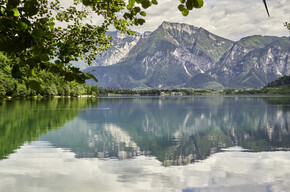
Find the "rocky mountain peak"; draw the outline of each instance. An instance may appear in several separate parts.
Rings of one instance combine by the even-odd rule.
[[[180,32],[186,32],[190,34],[194,33],[198,30],[200,29],[196,27],[194,27],[194,26],[183,23],[173,23],[164,21],[161,25],[160,27],[161,27],[166,30],[178,30]]]

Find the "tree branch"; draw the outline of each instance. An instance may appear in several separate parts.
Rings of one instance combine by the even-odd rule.
[[[270,16],[267,5],[266,0],[263,0],[263,2],[265,6],[268,16],[269,18]]]

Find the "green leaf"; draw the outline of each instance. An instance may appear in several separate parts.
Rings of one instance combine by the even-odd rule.
[[[181,3],[185,3],[185,0],[180,0]]]
[[[130,10],[134,7],[129,4],[125,7],[129,10]]]
[[[193,4],[193,0],[187,0],[186,3],[186,7],[188,10],[192,10],[194,6]]]
[[[137,13],[139,13],[141,10],[141,8],[139,7],[134,7],[134,11]]]
[[[35,77],[37,76],[35,73],[34,69],[31,69],[31,75]]]
[[[189,10],[188,9],[184,9],[182,12],[183,17],[184,16],[187,16],[189,14]]]
[[[4,7],[0,7],[0,13],[3,14],[4,14],[5,10]]]
[[[152,0],[152,4],[157,5],[158,5],[158,4],[157,0]]]
[[[41,53],[40,56],[39,56],[42,61],[49,61],[49,56],[45,53]]]
[[[16,8],[14,8],[10,10],[14,12],[14,16],[16,17],[20,16],[18,15],[20,14],[18,9]]]
[[[146,16],[146,12],[142,11],[141,10],[140,15],[145,17]]]
[[[89,0],[82,0],[82,3],[87,6],[90,6],[91,5],[91,1]]]
[[[178,6],[178,9],[182,12],[185,8],[185,6],[181,4]]]
[[[134,6],[135,2],[135,0],[129,0],[129,4],[132,8]]]
[[[142,25],[146,22],[145,21],[144,19],[137,19],[137,24]]]
[[[28,26],[26,23],[20,21],[18,24],[19,24],[19,26],[20,30],[24,31],[25,30],[29,27]]]
[[[41,24],[46,24],[49,20],[49,18],[41,18],[40,21]]]
[[[127,13],[126,13],[122,16],[126,19],[131,19],[133,16],[131,14]]]
[[[98,82],[98,80],[94,75],[86,73],[86,77],[87,75],[88,79],[92,79],[96,82]]]
[[[37,28],[33,30],[32,35],[33,36],[36,38],[40,38],[44,35],[44,31],[41,29]]]
[[[53,22],[49,24],[50,29],[53,30],[54,28],[55,22],[54,24]]]
[[[36,15],[38,12],[39,11],[37,7],[36,7],[38,4],[37,0],[29,0],[31,1],[27,1],[24,5],[23,10],[25,13],[25,15],[30,16]]]
[[[196,8],[201,8],[203,5],[203,0],[194,0],[193,2],[193,6]]]
[[[146,9],[151,6],[151,2],[148,0],[143,0],[141,4],[144,9]]]
[[[38,78],[41,83],[43,83],[43,79],[39,77]]]

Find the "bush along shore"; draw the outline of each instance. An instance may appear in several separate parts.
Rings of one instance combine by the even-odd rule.
[[[104,88],[96,86],[92,86],[71,82],[61,86],[57,86],[54,84],[47,86],[41,91],[36,91],[21,84],[13,83],[10,88],[7,83],[5,87],[0,83],[0,98],[4,99],[7,98],[9,99],[14,98],[41,98],[64,97],[82,97],[113,96],[111,97],[118,96],[182,96],[215,95],[290,95],[290,87],[285,85],[277,87],[266,87],[259,89],[234,89],[230,88],[219,91],[209,90],[182,89],[156,89],[138,90],[126,89],[108,88]]]

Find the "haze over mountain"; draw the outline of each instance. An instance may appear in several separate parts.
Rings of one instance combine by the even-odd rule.
[[[94,66],[84,69],[85,72],[89,72],[97,77],[100,82],[89,81],[90,84],[96,84],[101,87],[122,88],[182,88],[180,87],[203,89],[221,89],[229,87],[234,88],[254,88],[261,87],[283,75],[290,75],[290,37],[258,36],[260,35],[245,37],[236,42],[224,38],[211,33],[204,29],[185,24],[164,22],[154,32],[137,33],[133,36],[129,36],[115,32],[111,32],[113,39],[113,46],[105,53],[96,59]]]

